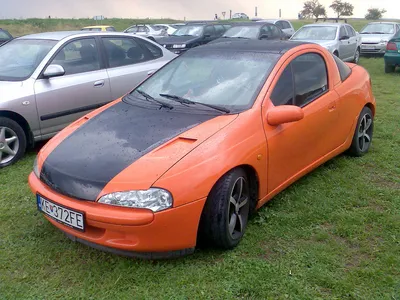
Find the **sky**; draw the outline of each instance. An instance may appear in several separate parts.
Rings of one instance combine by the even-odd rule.
[[[222,17],[221,12],[226,11],[229,17],[229,10],[236,12],[243,12],[247,14],[251,17],[255,17],[255,7],[258,6],[258,17],[265,18],[275,18],[279,17],[279,9],[282,9],[282,18],[297,18],[297,14],[302,8],[303,0],[182,0],[63,0],[0,0],[0,19],[15,18],[24,18],[33,17],[42,18],[50,16],[61,18],[91,18],[96,15],[103,15],[109,18],[113,17],[122,18],[149,18],[202,19],[211,19],[216,13]],[[385,8],[388,12],[383,16],[387,18],[400,18],[400,0],[345,0],[355,5],[354,17],[364,17],[368,8],[374,7]],[[328,8],[333,0],[319,0],[327,8],[328,16],[334,16],[333,11]]]

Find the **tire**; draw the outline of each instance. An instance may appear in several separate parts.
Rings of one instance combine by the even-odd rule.
[[[370,108],[364,107],[360,114],[354,134],[351,146],[348,151],[351,156],[360,157],[366,154],[369,150],[372,143],[373,132],[374,126],[374,119],[373,114]]]
[[[251,198],[248,178],[244,170],[240,168],[236,168],[224,175],[215,185],[208,196],[201,218],[199,230],[199,238],[202,243],[217,247],[223,249],[232,249],[238,245],[244,234],[247,224],[249,216]],[[243,192],[239,193],[240,189]]]
[[[11,119],[3,117],[0,117],[0,168],[6,167],[16,162],[21,159],[24,154],[26,150],[27,144],[27,139],[24,131],[18,123]]]
[[[393,73],[395,70],[395,66],[387,64],[385,64],[385,73]]]
[[[360,59],[361,54],[360,49],[361,48],[357,48],[354,56],[353,63],[358,64]]]

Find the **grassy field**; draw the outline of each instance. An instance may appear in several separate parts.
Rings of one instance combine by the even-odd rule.
[[[382,58],[364,59],[360,63],[370,71],[378,104],[373,145],[370,153],[362,158],[351,158],[343,155],[324,165],[289,188],[260,210],[250,222],[243,242],[233,251],[224,252],[208,249],[197,250],[194,255],[173,261],[143,261],[114,256],[69,241],[36,210],[35,199],[28,188],[27,181],[38,148],[32,151],[21,161],[13,166],[0,171],[0,299],[249,299],[400,299],[400,126],[399,117],[400,73],[384,75]]]
[[[49,31],[72,30],[78,30],[85,26],[96,25],[96,21],[89,19],[27,19],[25,20],[0,20],[0,28],[6,28],[13,36],[20,36],[32,33],[36,33]],[[142,19],[109,19],[102,21],[98,21],[98,24],[111,25],[115,27],[118,31],[122,31],[130,26],[135,24],[164,23],[170,23],[181,22],[177,20],[165,19],[156,20]],[[353,25],[356,30],[361,30],[368,22],[367,20],[353,19],[349,19],[349,23]],[[305,24],[313,23],[313,20],[292,20],[293,24],[296,29],[298,29]]]

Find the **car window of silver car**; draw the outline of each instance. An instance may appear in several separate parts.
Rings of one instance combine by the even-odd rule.
[[[356,34],[354,30],[350,25],[346,25],[347,32],[349,37],[354,37]]]
[[[336,39],[337,31],[337,27],[335,26],[304,26],[296,32],[294,36],[290,39],[295,40],[334,40]]]
[[[348,34],[345,27],[343,26],[340,27],[339,39],[343,38],[344,37],[348,36]]]
[[[95,39],[91,38],[82,39],[73,41],[69,43],[61,49],[51,62],[53,64],[61,65],[65,71],[65,75],[69,75],[88,72],[95,71],[100,69],[100,64],[99,55]]]
[[[156,58],[152,55],[151,51],[141,46],[135,39],[131,38],[102,38],[106,51],[106,55],[108,62],[109,67],[112,68],[130,65],[140,63]]]

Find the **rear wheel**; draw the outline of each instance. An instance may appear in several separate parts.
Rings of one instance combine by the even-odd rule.
[[[8,118],[0,117],[0,168],[8,166],[16,162],[22,157],[25,152],[27,143],[25,132],[19,124],[13,120]]]
[[[364,107],[359,117],[356,129],[354,134],[352,143],[349,152],[350,155],[358,157],[362,156],[368,152],[372,142],[373,130],[374,126],[373,121],[373,115],[371,109],[367,107]]]
[[[201,241],[206,242],[214,246],[225,249],[232,249],[238,245],[244,234],[248,220],[250,208],[250,192],[248,178],[243,169],[237,168],[224,175],[216,184],[209,195],[202,214],[199,231]]]
[[[395,70],[395,66],[389,64],[385,64],[385,73],[393,73]]]

